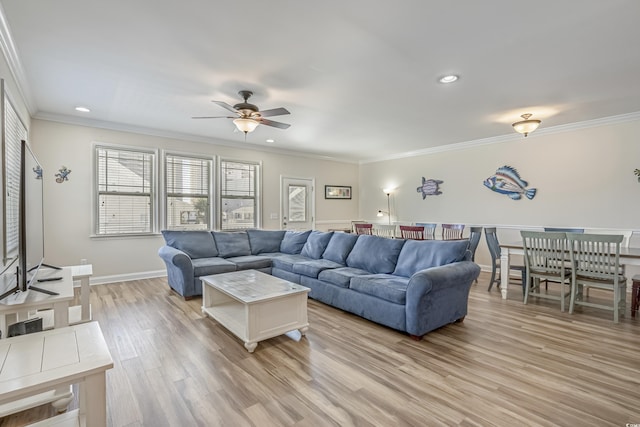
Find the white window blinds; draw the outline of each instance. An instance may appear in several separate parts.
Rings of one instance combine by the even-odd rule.
[[[258,227],[258,205],[257,188],[259,169],[259,164],[253,163],[222,160],[220,168],[221,178],[221,201],[220,206],[221,228],[222,230],[254,228]]]
[[[210,229],[210,188],[211,160],[198,158],[167,154],[165,160],[166,225],[167,229],[182,230],[205,230]]]
[[[153,225],[155,221],[153,205],[154,195],[154,165],[155,153],[149,151],[124,149],[96,146],[98,196],[97,205],[98,213],[97,217],[96,234],[101,235],[140,234],[153,232]]]
[[[19,208],[20,164],[21,140],[27,140],[27,130],[10,102],[5,95],[4,104],[4,125],[5,175],[5,214],[4,233],[5,237],[4,246],[4,257],[3,264],[13,258],[17,257],[18,252]]]

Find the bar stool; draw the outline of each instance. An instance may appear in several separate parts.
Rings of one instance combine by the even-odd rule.
[[[632,278],[632,294],[631,317],[635,317],[636,312],[640,309],[640,275],[634,275]]]

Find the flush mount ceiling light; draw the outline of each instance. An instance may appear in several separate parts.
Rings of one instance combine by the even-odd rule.
[[[526,114],[522,114],[521,116],[524,120],[513,123],[512,125],[515,131],[522,134],[527,138],[528,134],[536,130],[542,121],[529,118],[533,115],[528,113]]]
[[[74,108],[77,111],[86,113],[90,112],[90,109],[86,107],[80,106],[78,106]]]
[[[458,80],[459,78],[459,76],[455,75],[447,75],[440,78],[439,77],[439,82],[442,83],[452,83]]]
[[[259,123],[259,122],[253,119],[245,118],[237,118],[233,120],[233,122],[239,131],[243,132],[246,134],[255,130]]]

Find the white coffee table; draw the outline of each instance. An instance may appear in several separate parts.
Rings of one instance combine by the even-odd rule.
[[[201,277],[203,283],[202,312],[218,322],[243,341],[246,349],[251,353],[255,350],[259,341],[281,335],[297,329],[304,336],[308,329],[307,306],[307,294],[311,289],[255,270],[240,271]]]

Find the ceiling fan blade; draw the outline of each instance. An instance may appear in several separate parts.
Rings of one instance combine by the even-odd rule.
[[[270,126],[282,129],[286,129],[290,127],[290,124],[283,123],[266,119],[260,119],[259,122],[264,125]]]
[[[286,108],[280,107],[282,108],[278,108],[261,111],[259,112],[262,117],[267,117],[283,115],[290,114],[290,113]]]
[[[238,111],[232,106],[222,101],[218,101],[212,100],[212,102],[232,112],[237,113]]]
[[[206,119],[223,118],[235,118],[237,117],[225,116],[198,116],[196,117],[192,117],[192,119]]]

